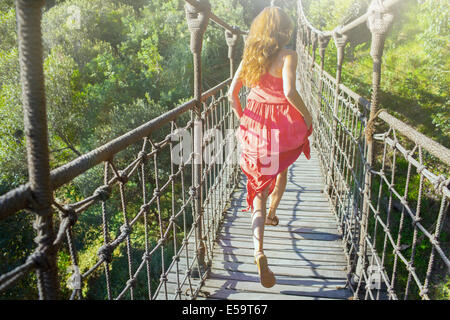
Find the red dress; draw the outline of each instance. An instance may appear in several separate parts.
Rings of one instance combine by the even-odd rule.
[[[289,167],[303,152],[308,160],[310,159],[310,147],[308,138],[312,132],[312,125],[309,131],[301,113],[284,96],[282,78],[276,77],[267,72],[261,77],[258,85],[252,89],[247,99],[247,104],[240,121],[240,125],[237,131],[237,137],[240,149],[240,165],[247,178],[247,208],[242,211],[253,210],[253,200],[258,192],[265,190],[269,185],[269,195],[274,189],[277,175]]]

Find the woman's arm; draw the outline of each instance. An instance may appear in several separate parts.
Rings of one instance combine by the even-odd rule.
[[[293,51],[286,55],[282,70],[283,84],[283,90],[286,97],[289,102],[301,112],[309,130],[312,124],[312,117],[310,113],[306,107],[301,97],[296,89],[296,77],[297,61],[298,57],[297,52]]]
[[[242,68],[242,62],[241,62],[235,74],[231,84],[230,87],[229,91],[227,95],[228,99],[231,103],[235,114],[240,119],[243,113],[242,108],[239,97],[239,92],[243,85],[242,80],[239,78],[240,72]]]

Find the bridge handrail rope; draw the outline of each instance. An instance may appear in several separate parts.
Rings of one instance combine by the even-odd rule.
[[[326,178],[326,190],[338,221],[347,260],[348,286],[353,290],[355,299],[378,299],[383,298],[398,299],[401,292],[406,300],[413,290],[412,284],[422,299],[429,299],[430,281],[436,258],[440,258],[441,266],[450,272],[450,262],[446,251],[439,240],[448,211],[450,193],[449,189],[450,179],[442,175],[436,175],[424,162],[424,151],[436,157],[444,167],[450,167],[450,150],[418,132],[383,109],[378,109],[381,72],[381,62],[385,38],[393,22],[392,9],[400,0],[373,0],[365,14],[344,26],[340,26],[330,31],[319,31],[307,19],[302,0],[298,0],[298,18],[297,51],[299,55],[299,85],[301,93],[313,115],[315,124],[313,144],[318,151],[323,173]],[[372,96],[369,102],[340,83],[345,47],[348,42],[347,32],[366,22],[372,35],[370,54],[373,60]],[[337,48],[337,66],[335,79],[324,70],[325,51],[332,37]],[[418,245],[423,239],[427,239],[431,245],[427,267],[420,275],[415,265]],[[423,199],[431,196],[439,206],[433,214],[434,222],[428,229],[420,213]],[[417,200],[409,200],[409,191],[414,169],[420,178]],[[413,236],[410,244],[402,244],[402,236],[407,227],[407,218],[411,221]],[[396,188],[395,177],[400,174],[406,174],[405,188],[403,196]],[[408,164],[407,173],[396,173],[397,157],[402,157]],[[399,201],[400,215],[398,226],[392,225],[394,201]],[[402,267],[408,274],[406,283],[399,289],[397,278]],[[380,288],[373,289],[371,282],[374,268],[378,270]],[[379,179],[377,195],[373,185],[374,179]],[[383,152],[379,153],[375,141],[382,144]],[[316,63],[316,51],[319,46],[320,63]],[[376,133],[376,128],[388,128],[384,133]],[[395,258],[387,258],[390,247]],[[407,249],[411,250],[409,259],[403,251]],[[388,193],[388,201],[383,200],[383,192]],[[425,181],[429,182],[433,188],[425,188]],[[376,124],[377,117],[385,122]],[[413,144],[412,150],[404,147]],[[418,232],[423,233],[419,239]]]
[[[303,20],[305,25],[310,29],[317,34],[321,34],[324,36],[333,36],[334,33],[338,33],[343,34],[347,33],[351,30],[358,26],[367,22],[369,16],[370,16],[371,12],[369,11],[345,25],[341,26],[337,26],[334,30],[320,30],[314,27],[308,19],[307,19],[303,5],[300,2],[299,8],[299,12]],[[384,0],[386,1],[378,0],[379,4],[387,10],[403,0]]]
[[[403,135],[416,144],[444,163],[445,165],[450,166],[450,150],[444,146],[431,139],[397,118],[388,113],[385,109],[381,109],[377,117],[381,119],[392,128]],[[357,101],[360,106],[364,109],[367,114],[370,110],[370,102],[365,98],[356,93],[341,83],[339,86],[339,91],[344,93],[350,97],[353,101]],[[424,167],[423,172],[434,185],[440,178]],[[323,70],[322,69],[323,77],[327,79],[334,84],[336,83],[336,79],[331,76],[327,71]],[[367,120],[364,114],[354,107],[350,106],[354,112],[358,114],[361,120]],[[447,196],[450,196],[449,189],[444,187],[441,191]],[[381,135],[374,134],[374,140],[381,140],[385,138]],[[418,168],[418,164],[415,159],[411,159],[415,164]],[[319,64],[315,63],[315,68],[320,69]]]
[[[449,149],[429,138],[423,134],[413,129],[405,123],[389,114],[386,110],[382,110],[378,115],[378,117],[415,142],[421,141],[422,147],[434,156],[442,161],[447,165],[450,166],[450,154]],[[344,35],[357,26],[367,23],[367,19],[371,13],[370,10],[363,15],[343,26],[339,26],[332,30],[320,30],[314,27],[307,18],[301,1],[300,0],[299,9],[303,23],[313,32],[319,37],[329,38],[337,35]],[[382,3],[385,10],[388,10],[403,0],[387,0]],[[357,95],[357,100],[359,99],[361,104],[368,110],[370,110],[370,102],[363,97]],[[347,89],[344,85],[340,84],[339,83],[341,91]],[[354,91],[348,90],[348,94],[355,95]],[[330,79],[335,80],[330,75]]]
[[[58,299],[61,293],[60,278],[56,265],[56,255],[65,238],[71,261],[73,273],[70,284],[72,290],[71,299],[80,298],[83,284],[95,270],[103,268],[106,281],[106,295],[108,299],[134,298],[138,274],[147,272],[148,298],[181,298],[181,287],[187,286],[192,297],[196,297],[207,274],[207,268],[212,258],[212,248],[221,216],[228,203],[229,196],[238,180],[236,159],[224,155],[223,151],[225,147],[230,155],[237,155],[235,136],[226,130],[234,130],[238,124],[226,97],[226,93],[235,69],[236,47],[239,36],[247,34],[238,28],[230,26],[211,12],[209,2],[186,0],[186,16],[191,36],[191,49],[194,59],[194,99],[179,106],[54,170],[49,170],[45,97],[43,87],[43,65],[41,31],[41,10],[45,1],[16,0],[16,5],[25,126],[30,181],[0,196],[0,222],[22,210],[36,215],[35,227],[37,234],[35,251],[20,265],[0,276],[0,294],[5,291],[35,269],[37,276],[37,286],[40,299]],[[224,38],[229,49],[230,77],[205,93],[201,90],[201,55],[203,36],[210,19],[225,29]],[[104,244],[98,249],[98,262],[80,274],[77,250],[74,244],[73,228],[81,214],[97,204],[101,205]],[[54,191],[102,163],[104,167],[103,182],[91,195],[75,203],[63,204],[53,197]],[[121,292],[114,292],[111,283],[113,253],[121,244],[125,244],[129,278]],[[108,224],[108,201],[118,184],[123,223],[113,239]],[[202,140],[203,133],[215,129],[223,134],[223,139],[214,151],[211,162],[204,168],[196,162],[205,149],[206,141]],[[145,251],[137,268],[133,267],[131,235],[136,224],[143,219],[145,228]],[[130,217],[127,207],[127,181],[136,178],[142,189],[142,207]],[[142,149],[135,158],[120,171],[114,157],[120,152],[138,143],[142,140]],[[158,170],[158,156],[169,151],[171,173],[166,182],[161,185]],[[161,256],[161,274],[157,288],[152,291],[150,261],[159,249]],[[161,199],[164,193],[171,192],[172,206],[169,220],[166,226],[162,214]],[[154,247],[150,248],[148,227],[150,219],[158,221],[159,239]],[[149,190],[146,183],[149,161],[153,161],[154,188],[152,197],[148,199]],[[179,130],[184,130],[194,137],[192,149],[184,150]],[[165,248],[172,237],[174,255],[169,266],[165,265]],[[181,163],[175,168],[173,151],[176,142],[180,145]],[[155,141],[152,137],[155,132],[167,130],[168,125],[171,129],[162,141]],[[171,275],[175,277],[177,289],[171,294],[168,290],[168,279]],[[55,211],[60,215],[59,228],[54,233]],[[190,114],[190,119],[181,128],[182,116]],[[175,180],[181,187],[182,191],[175,194]],[[177,195],[182,204],[178,209],[174,201]],[[183,239],[178,239],[177,228],[183,230]],[[188,226],[189,209],[192,213],[192,226]],[[190,187],[187,179],[192,173]],[[184,275],[180,274],[180,268],[184,268]],[[192,169],[187,170],[187,165],[192,165]]]
[[[86,171],[107,160],[113,155],[130,146],[159,129],[162,126],[177,118],[182,114],[192,109],[197,102],[193,99],[153,119],[137,128],[130,131],[98,148],[93,150],[50,172],[50,181],[54,190],[71,181]],[[12,214],[29,207],[32,200],[30,184],[28,183],[0,196],[0,221],[5,219]],[[202,94],[202,101],[205,101],[218,93],[221,89],[230,84],[231,77],[220,84],[210,89]],[[113,179],[110,184],[116,183],[118,179]],[[171,138],[173,134],[165,138]]]

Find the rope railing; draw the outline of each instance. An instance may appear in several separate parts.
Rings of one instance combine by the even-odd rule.
[[[345,25],[336,27],[334,30],[325,30],[323,31],[316,28],[310,23],[306,16],[305,11],[303,5],[299,5],[299,19],[301,19],[306,27],[314,32],[314,33],[323,35],[324,36],[333,36],[334,33],[345,34],[360,25],[366,23],[368,19],[371,14],[372,9],[376,5],[381,6],[384,10],[388,10],[403,0],[377,0],[371,4],[373,4],[365,14],[357,18]]]
[[[30,182],[0,196],[0,222],[25,210],[26,214],[35,213],[36,248],[23,263],[0,275],[0,296],[36,270],[39,299],[56,299],[61,298],[80,299],[89,294],[88,283],[93,276],[104,278],[104,299],[167,299],[196,298],[212,260],[212,249],[223,212],[229,204],[230,195],[238,181],[237,144],[233,133],[238,125],[226,96],[235,68],[236,46],[239,36],[245,33],[227,24],[211,12],[208,1],[186,1],[186,15],[191,37],[191,49],[194,59],[194,98],[111,141],[54,170],[49,171],[45,103],[43,85],[41,28],[40,23],[43,1],[17,0],[19,50],[21,57],[21,71],[24,97],[25,129],[29,154]],[[229,49],[230,77],[207,92],[202,92],[201,55],[203,35],[210,19],[225,28],[224,39]],[[79,224],[88,212],[101,212],[95,227],[102,231],[102,243],[93,245],[98,254],[95,262],[85,262],[79,252]],[[72,181],[96,170],[103,171],[102,180],[91,194],[75,202],[67,201],[61,188]],[[62,251],[67,252],[71,266],[70,278],[64,280],[65,274],[56,268],[56,254]],[[117,279],[121,267],[128,271],[124,284]],[[123,150],[137,155],[133,158],[124,158]],[[158,266],[154,261],[159,261],[160,270],[151,270]],[[120,227],[116,231],[111,228],[118,223]],[[137,236],[143,237],[144,241],[136,241]],[[69,288],[70,296],[63,295]]]
[[[448,172],[450,151],[391,115],[385,109],[378,109],[380,78],[384,40],[392,22],[390,10],[398,1],[372,1],[367,13],[345,26],[339,27],[332,31],[322,31],[315,29],[307,19],[301,0],[299,2],[297,50],[299,57],[298,86],[303,97],[314,118],[313,146],[318,150],[321,166],[326,182],[326,189],[339,226],[347,259],[348,287],[353,290],[354,299],[404,299],[413,298],[430,299],[432,287],[437,281],[444,281],[450,270],[448,242],[443,241],[443,229],[448,213],[450,179],[435,168]],[[373,61],[372,97],[370,102],[352,91],[340,83],[342,66],[347,38],[346,33],[357,25],[367,22],[372,35],[371,54]],[[332,36],[337,49],[337,65],[336,78],[324,71],[325,50]],[[320,61],[316,62],[317,46]]]

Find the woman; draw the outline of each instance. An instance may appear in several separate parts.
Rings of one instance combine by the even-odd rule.
[[[242,61],[233,79],[228,95],[235,114],[241,120],[237,135],[241,150],[240,165],[247,178],[247,207],[244,211],[252,210],[252,224],[255,260],[257,265],[261,284],[265,287],[272,287],[275,283],[275,276],[268,266],[268,262],[263,250],[264,225],[278,225],[279,220],[275,213],[287,184],[287,168],[303,153],[310,160],[308,136],[312,133],[312,118],[296,89],[295,83],[296,79],[297,55],[295,51],[284,48],[290,40],[293,29],[293,24],[289,16],[280,8],[272,6],[264,9],[253,21],[246,42]],[[238,96],[240,90],[244,85],[251,88],[244,112]],[[266,218],[266,200],[271,194],[271,204]]]

